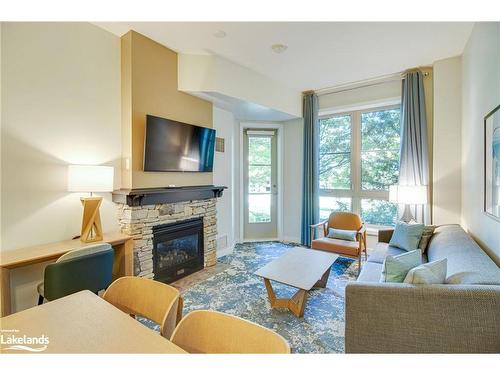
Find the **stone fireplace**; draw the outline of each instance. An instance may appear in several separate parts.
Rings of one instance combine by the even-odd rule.
[[[201,187],[169,188],[163,189],[121,190],[113,193],[113,200],[118,206],[118,218],[120,226],[122,232],[134,237],[134,275],[149,278],[168,283],[201,269],[212,266],[216,264],[216,239],[217,231],[216,208],[216,198],[222,195],[224,187],[205,186]]]

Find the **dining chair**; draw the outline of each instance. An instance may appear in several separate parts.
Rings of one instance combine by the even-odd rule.
[[[112,278],[114,251],[110,244],[104,243],[87,246],[73,250],[66,253],[57,259],[55,263],[49,264],[44,271],[44,281],[37,286],[37,290],[39,294],[38,305],[43,304],[44,300],[51,301],[82,290],[89,290],[97,294],[100,291],[107,288],[112,283]]]
[[[245,354],[251,353],[268,354],[266,353],[285,354],[290,353],[290,347],[287,341],[280,335],[269,329],[244,319],[220,312],[205,310],[197,310],[189,313],[182,319],[174,331],[171,337],[171,341],[178,346],[190,353],[208,353],[212,354],[235,353]]]
[[[103,296],[105,300],[124,312],[133,316],[140,316],[148,319],[160,325],[160,332],[163,337],[169,339],[174,329],[182,316],[183,301],[178,290],[172,286],[153,280],[144,278],[129,276],[125,276],[114,281],[105,292]]]

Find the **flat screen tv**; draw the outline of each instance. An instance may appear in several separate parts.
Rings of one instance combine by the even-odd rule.
[[[144,171],[157,172],[179,171],[186,172],[213,172],[213,167],[215,136],[215,130],[149,115],[147,115],[146,122],[145,141],[144,164]]]

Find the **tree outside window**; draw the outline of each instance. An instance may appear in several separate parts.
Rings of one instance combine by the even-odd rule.
[[[325,220],[332,211],[352,211],[361,215],[365,223],[380,226],[394,225],[397,215],[397,205],[388,202],[388,194],[389,186],[397,183],[399,171],[400,135],[400,106],[394,106],[327,116],[320,118],[319,140],[320,144],[319,153],[320,217]]]

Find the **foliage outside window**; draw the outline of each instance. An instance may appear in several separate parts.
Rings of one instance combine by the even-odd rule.
[[[260,136],[251,136],[248,140],[248,199],[249,223],[266,223],[271,222],[271,186],[272,172],[271,137]]]
[[[390,185],[397,183],[399,171],[400,125],[400,107],[386,107],[325,116],[320,119],[319,177],[320,193],[320,219],[326,219],[332,211],[352,211],[360,214],[367,224],[385,226],[394,224],[397,216],[397,205],[388,202],[388,191]]]

